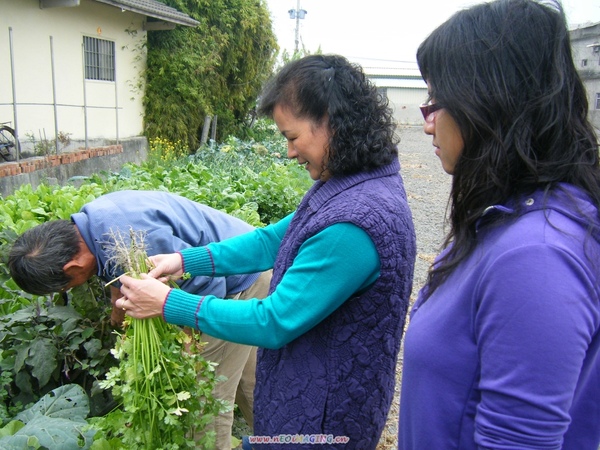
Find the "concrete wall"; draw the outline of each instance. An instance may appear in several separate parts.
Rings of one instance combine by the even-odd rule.
[[[570,31],[574,63],[585,85],[588,97],[589,109],[589,117],[592,124],[600,134],[600,102],[596,99],[600,98],[600,46],[593,46],[600,44],[600,23],[593,24],[584,24]]]
[[[118,144],[107,141],[106,145],[73,151],[55,155],[22,159],[18,162],[10,162],[0,163],[0,196],[5,197],[11,194],[22,185],[31,184],[34,189],[42,183],[63,185],[73,181],[73,177],[84,177],[105,171],[119,171],[125,163],[131,162],[139,164],[147,159],[148,151],[148,143],[144,137],[125,139]]]
[[[401,67],[380,68],[376,67],[367,67],[363,69],[369,79],[382,93],[384,92],[394,113],[394,118],[399,125],[421,125],[424,121],[418,106],[427,100],[428,94],[427,84],[423,80],[415,63],[403,62]]]
[[[387,89],[387,96],[391,106],[394,111],[394,117],[399,125],[423,125],[423,117],[419,107],[427,98],[427,91],[426,87],[422,89],[412,89],[391,87]]]
[[[24,147],[32,146],[30,137],[52,141],[57,133],[63,133],[73,139],[97,138],[120,139],[141,135],[143,128],[143,86],[139,89],[140,75],[145,68],[146,57],[143,45],[146,41],[146,32],[142,30],[144,16],[90,0],[82,0],[79,6],[40,9],[40,0],[0,0],[0,66],[4,68],[0,73],[0,122],[10,121],[15,128],[13,102],[16,98],[16,120],[20,142]],[[116,82],[84,80],[82,47],[84,35],[115,42]],[[14,64],[11,66],[11,38]],[[13,96],[12,66],[15,75]],[[55,127],[55,109],[55,102],[57,127]]]

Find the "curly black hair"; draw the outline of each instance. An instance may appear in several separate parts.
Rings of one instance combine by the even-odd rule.
[[[279,105],[290,109],[296,117],[310,120],[319,125],[326,119],[331,133],[328,151],[328,158],[325,169],[333,175],[347,175],[363,171],[369,171],[388,164],[397,156],[397,139],[393,114],[386,98],[380,95],[375,86],[367,79],[360,66],[351,63],[344,57],[337,55],[310,55],[287,64],[267,83],[259,100],[258,114],[272,118],[275,107]]]

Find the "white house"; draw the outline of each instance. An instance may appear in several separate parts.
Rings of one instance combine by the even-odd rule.
[[[415,62],[400,62],[384,67],[379,67],[375,65],[363,64],[363,69],[366,75],[377,87],[383,95],[387,96],[390,105],[394,111],[394,116],[399,125],[421,125],[424,121],[418,106],[427,100],[427,85],[423,80]]]
[[[33,141],[56,141],[67,138],[85,142],[85,148],[93,141],[107,139],[116,141],[140,135],[143,130],[143,80],[141,74],[146,65],[145,45],[147,33],[159,29],[168,29],[177,26],[197,26],[198,22],[187,15],[154,0],[0,0],[0,74],[0,122],[10,122],[24,148]]]

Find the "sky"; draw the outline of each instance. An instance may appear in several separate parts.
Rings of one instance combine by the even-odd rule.
[[[320,46],[323,53],[339,53],[354,61],[366,65],[393,67],[402,62],[414,62],[417,48],[427,35],[458,10],[481,1],[477,0],[369,0],[362,1],[351,0],[266,0],[273,20],[273,26],[280,48],[293,52],[295,47],[296,20],[290,18],[288,11],[299,9],[306,11],[305,19],[299,20],[299,48],[303,43],[308,52],[315,53]],[[600,22],[600,0],[563,0],[563,5],[570,25],[592,22]]]

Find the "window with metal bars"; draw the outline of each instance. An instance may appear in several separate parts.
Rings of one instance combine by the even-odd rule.
[[[115,81],[115,43],[111,41],[90,37],[84,36],[85,78],[91,80]]]

